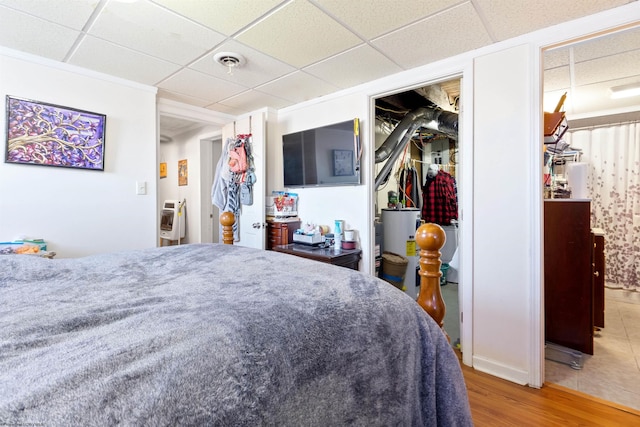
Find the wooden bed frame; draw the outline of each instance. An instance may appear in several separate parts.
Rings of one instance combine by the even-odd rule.
[[[420,249],[420,290],[417,299],[417,303],[433,318],[444,332],[443,321],[446,311],[445,305],[440,288],[441,267],[440,250],[444,245],[446,237],[444,230],[439,225],[431,223],[427,223],[420,226],[416,232],[416,241]],[[223,244],[233,244],[233,226],[235,219],[232,212],[223,212],[220,216],[220,220],[223,230]]]

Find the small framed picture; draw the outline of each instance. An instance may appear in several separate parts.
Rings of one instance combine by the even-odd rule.
[[[159,165],[159,176],[161,179],[167,177],[167,163],[165,162],[161,162]]]
[[[104,171],[104,159],[106,115],[32,100],[18,98],[6,95],[7,122],[5,163],[25,164],[86,169]]]
[[[188,175],[187,160],[185,159],[183,160],[179,160],[178,163],[178,185],[180,186],[184,186],[188,185]]]
[[[354,175],[353,150],[333,150],[333,154],[334,176],[349,176]]]

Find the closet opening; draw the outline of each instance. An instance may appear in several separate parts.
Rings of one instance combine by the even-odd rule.
[[[460,347],[459,257],[458,250],[459,211],[457,178],[460,167],[458,149],[458,130],[461,80],[457,78],[375,98],[375,198],[375,273],[379,277],[402,290],[416,300],[419,290],[419,249],[415,241],[415,231],[423,222],[436,223],[444,229],[447,240],[441,250],[441,291],[446,307],[444,327],[454,347]]]

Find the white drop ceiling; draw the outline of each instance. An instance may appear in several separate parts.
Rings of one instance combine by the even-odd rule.
[[[559,23],[631,3],[636,3],[640,21],[640,2],[628,0],[242,0],[0,0],[0,46],[6,47],[158,87],[160,97],[237,116],[264,107],[281,108]],[[563,91],[571,91],[566,108],[575,111],[591,108],[590,97],[598,97],[597,108],[611,106],[601,98],[608,86],[640,81],[640,31],[636,30],[597,42],[550,52],[546,56],[545,84],[552,92],[549,97],[554,105]],[[246,64],[230,71],[212,59],[217,52],[235,52],[244,56]]]

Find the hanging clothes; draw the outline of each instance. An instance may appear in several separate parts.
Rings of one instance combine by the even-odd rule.
[[[426,222],[435,223],[439,225],[450,225],[452,220],[458,220],[457,184],[454,177],[445,171],[439,170],[435,176],[428,174],[422,190],[423,194],[422,219]]]
[[[409,208],[410,207],[419,208],[422,206],[420,186],[420,180],[416,168],[412,166],[407,166],[400,171],[400,176],[398,182],[398,186],[399,202],[402,203],[403,207]]]
[[[221,212],[232,212],[236,220],[233,225],[234,240],[239,241],[239,217],[242,203],[248,205],[252,204],[252,187],[256,180],[254,163],[251,148],[251,134],[240,134],[233,138],[228,138],[223,147],[220,159],[217,164],[211,192],[212,202]],[[243,150],[239,155],[239,148]]]

